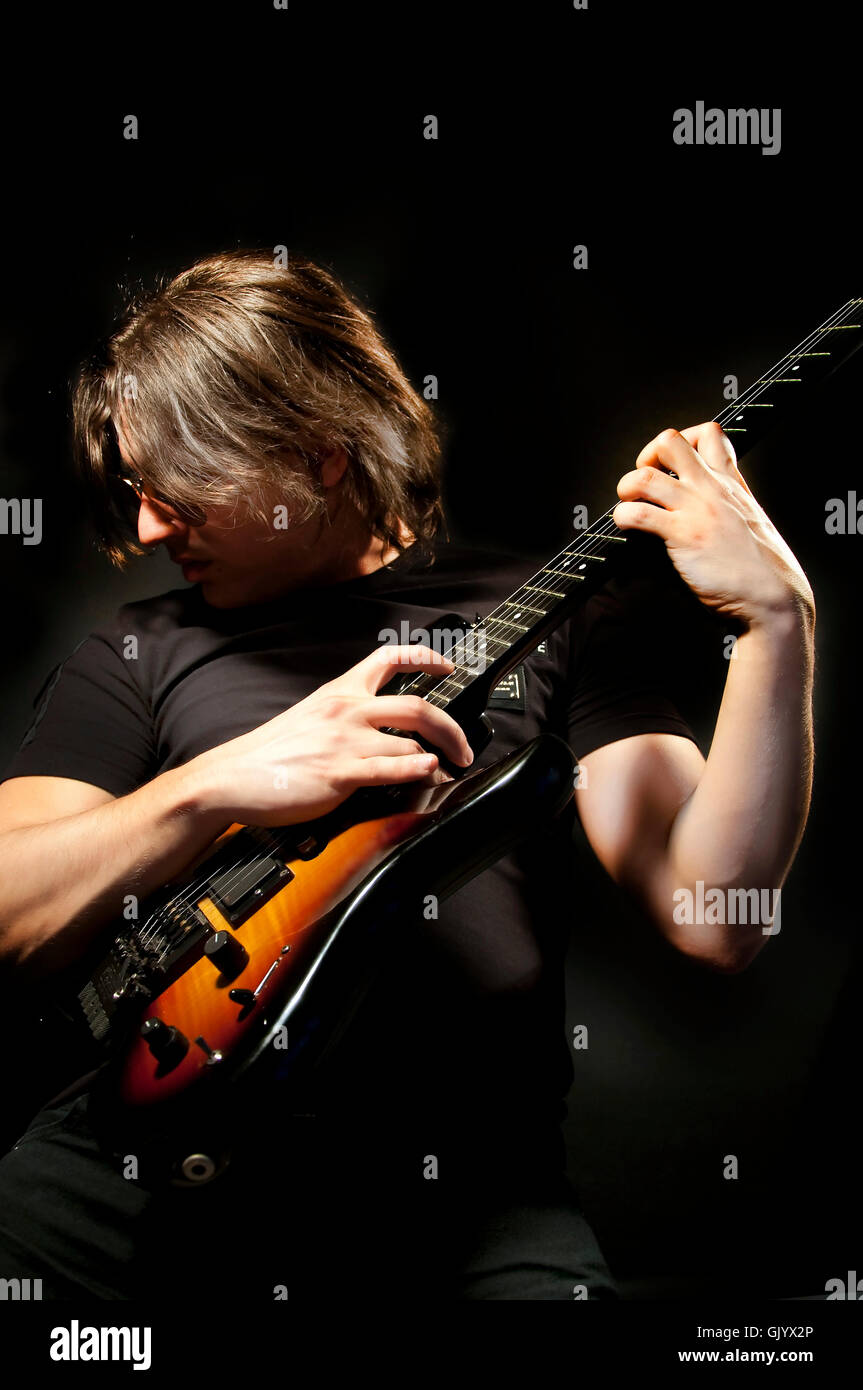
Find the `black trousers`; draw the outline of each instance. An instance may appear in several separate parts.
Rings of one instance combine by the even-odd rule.
[[[100,1146],[88,1114],[88,1092],[44,1106],[0,1164],[0,1279],[41,1279],[42,1299],[209,1299],[226,1285],[234,1298],[256,1300],[365,1301],[386,1298],[389,1303],[464,1300],[568,1300],[618,1297],[613,1279],[568,1181],[561,1173],[489,1154],[486,1164],[462,1165],[438,1154],[439,1175],[429,1179],[422,1155],[407,1164],[399,1142],[389,1145],[354,1131],[347,1139],[310,1117],[295,1117],[278,1136],[238,1153],[222,1175],[194,1190],[136,1178],[134,1156],[112,1156]]]

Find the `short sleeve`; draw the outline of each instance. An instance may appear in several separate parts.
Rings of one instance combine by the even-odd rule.
[[[577,757],[584,757],[599,747],[641,733],[673,733],[698,743],[694,733],[677,708],[668,689],[668,674],[663,668],[662,646],[671,640],[660,619],[655,598],[651,608],[649,590],[636,581],[624,586],[609,584],[590,599],[572,625],[571,667],[567,695],[567,738]]]
[[[34,717],[17,751],[4,771],[4,780],[22,776],[68,777],[98,786],[116,796],[125,795],[151,778],[156,770],[155,747],[149,705],[135,679],[135,661],[123,659],[122,644],[107,631],[86,637],[49,675],[34,700]]]

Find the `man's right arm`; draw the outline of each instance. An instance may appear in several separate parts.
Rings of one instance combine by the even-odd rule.
[[[191,766],[165,772],[137,790],[118,799],[99,787],[71,779],[39,776],[13,778],[0,786],[0,961],[4,967],[17,964],[38,975],[67,966],[82,953],[101,924],[122,914],[124,896],[132,893],[142,899],[184,868],[226,827],[215,811],[199,803]]]
[[[193,862],[233,822],[273,826],[312,819],[332,809],[358,787],[412,781],[430,775],[443,778],[437,760],[412,739],[385,734],[384,727],[409,729],[429,741],[454,763],[467,765],[473,758],[463,732],[449,716],[416,696],[377,696],[377,690],[400,671],[449,673],[453,664],[429,649],[385,647],[274,719],[161,775],[129,794],[116,798],[101,788],[73,779],[36,776],[13,778],[0,786],[0,964],[22,966],[31,976],[59,970],[79,957],[105,923],[121,916],[124,898],[132,893],[142,900]]]

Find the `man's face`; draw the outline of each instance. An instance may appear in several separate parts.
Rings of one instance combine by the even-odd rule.
[[[312,581],[325,582],[345,576],[338,573],[336,528],[319,519],[277,530],[275,521],[270,525],[258,520],[236,522],[231,509],[208,508],[206,521],[198,526],[189,524],[169,504],[141,497],[137,520],[138,538],[148,549],[162,543],[188,582],[199,583],[204,600],[215,608],[230,608],[267,601]],[[324,485],[331,488],[343,473],[346,460],[342,451],[335,451],[325,460],[322,471]],[[121,458],[131,471],[135,468],[120,429],[116,431]]]

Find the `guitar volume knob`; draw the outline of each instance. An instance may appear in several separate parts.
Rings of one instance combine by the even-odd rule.
[[[204,953],[225,978],[233,979],[244,969],[249,960],[248,952],[236,936],[225,930],[219,930],[211,935],[204,948]]]
[[[189,1045],[188,1039],[175,1027],[156,1017],[146,1019],[140,1030],[140,1035],[147,1045],[154,1058],[161,1064],[174,1065],[187,1053]]]

